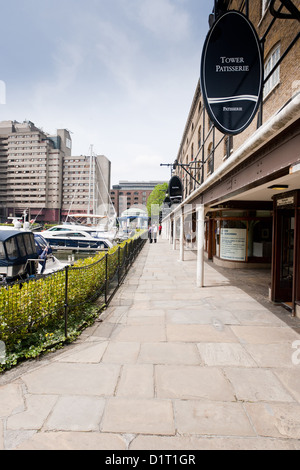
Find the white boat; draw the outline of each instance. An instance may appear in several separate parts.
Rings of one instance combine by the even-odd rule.
[[[132,207],[132,208],[125,210],[118,219],[119,227],[119,231],[116,237],[119,241],[125,240],[131,237],[135,234],[137,230],[147,230],[148,228],[149,219],[148,215],[145,210],[138,207]]]
[[[113,242],[106,238],[99,236],[97,231],[96,233],[93,228],[89,227],[76,226],[70,225],[58,225],[40,233],[46,240],[53,250],[89,251],[105,251],[114,246]]]
[[[97,215],[86,213],[81,213],[79,214],[72,214],[67,218],[71,221],[67,222],[67,221],[60,225],[53,227],[53,230],[57,229],[61,230],[65,227],[70,227],[75,228],[82,231],[86,231],[94,236],[108,239],[113,242],[116,238],[118,228],[116,222],[116,217],[110,218],[105,215]]]

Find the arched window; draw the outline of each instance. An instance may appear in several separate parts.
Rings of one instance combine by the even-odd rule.
[[[198,149],[202,148],[201,147],[202,139],[201,137],[202,133],[201,125],[198,130]]]
[[[270,0],[262,0],[262,16],[264,15],[270,4]]]
[[[229,135],[226,135],[224,139],[224,159],[225,159],[229,158],[233,150],[233,136]]]
[[[209,175],[214,172],[214,156],[213,145],[214,144],[210,143],[208,148],[207,159],[207,175]]]
[[[280,44],[277,44],[271,51],[267,58],[265,62],[265,78],[269,75],[272,70],[279,60],[280,58]],[[278,66],[274,71],[268,80],[265,84],[264,91],[264,98],[271,92],[280,81],[280,66]]]

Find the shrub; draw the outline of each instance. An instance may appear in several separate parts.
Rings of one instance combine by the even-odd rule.
[[[66,302],[66,278],[68,283],[67,288],[67,301],[70,315],[77,316],[84,315],[86,303],[100,294],[105,282],[106,274],[106,254],[102,252],[93,257],[77,261],[73,266],[62,270],[45,277],[33,279],[0,288],[0,340],[4,342],[8,352],[12,353],[17,350],[21,343],[28,341],[28,337],[36,335],[42,331],[43,336],[53,334],[58,324],[63,322]],[[120,258],[120,265],[124,260],[127,245],[132,239],[111,248],[107,255],[107,276],[109,280],[115,276]],[[141,237],[140,232],[134,239]]]

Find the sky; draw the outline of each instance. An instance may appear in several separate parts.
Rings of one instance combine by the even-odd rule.
[[[0,42],[0,81],[5,84],[6,94],[0,105],[0,120],[30,120],[47,133],[54,135],[57,129],[67,128],[72,134],[72,155],[89,155],[92,144],[95,155],[104,155],[111,161],[112,171],[111,184],[118,184],[119,180],[142,181],[169,181],[171,172],[169,168],[161,167],[159,163],[171,163],[176,159],[191,104],[199,77],[202,48],[209,28],[208,17],[213,8],[214,0],[2,0]]]

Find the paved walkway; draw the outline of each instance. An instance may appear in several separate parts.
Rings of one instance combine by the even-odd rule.
[[[155,450],[234,449],[300,449],[300,363],[300,352],[293,348],[293,343],[300,340],[300,329],[292,328],[238,287],[233,285],[210,265],[206,266],[205,289],[195,288],[195,256],[187,252],[185,262],[178,262],[178,255],[166,241],[160,241],[156,244],[147,244],[100,322],[86,330],[77,342],[63,350],[23,365],[2,375],[0,379],[0,449],[56,449]]]

